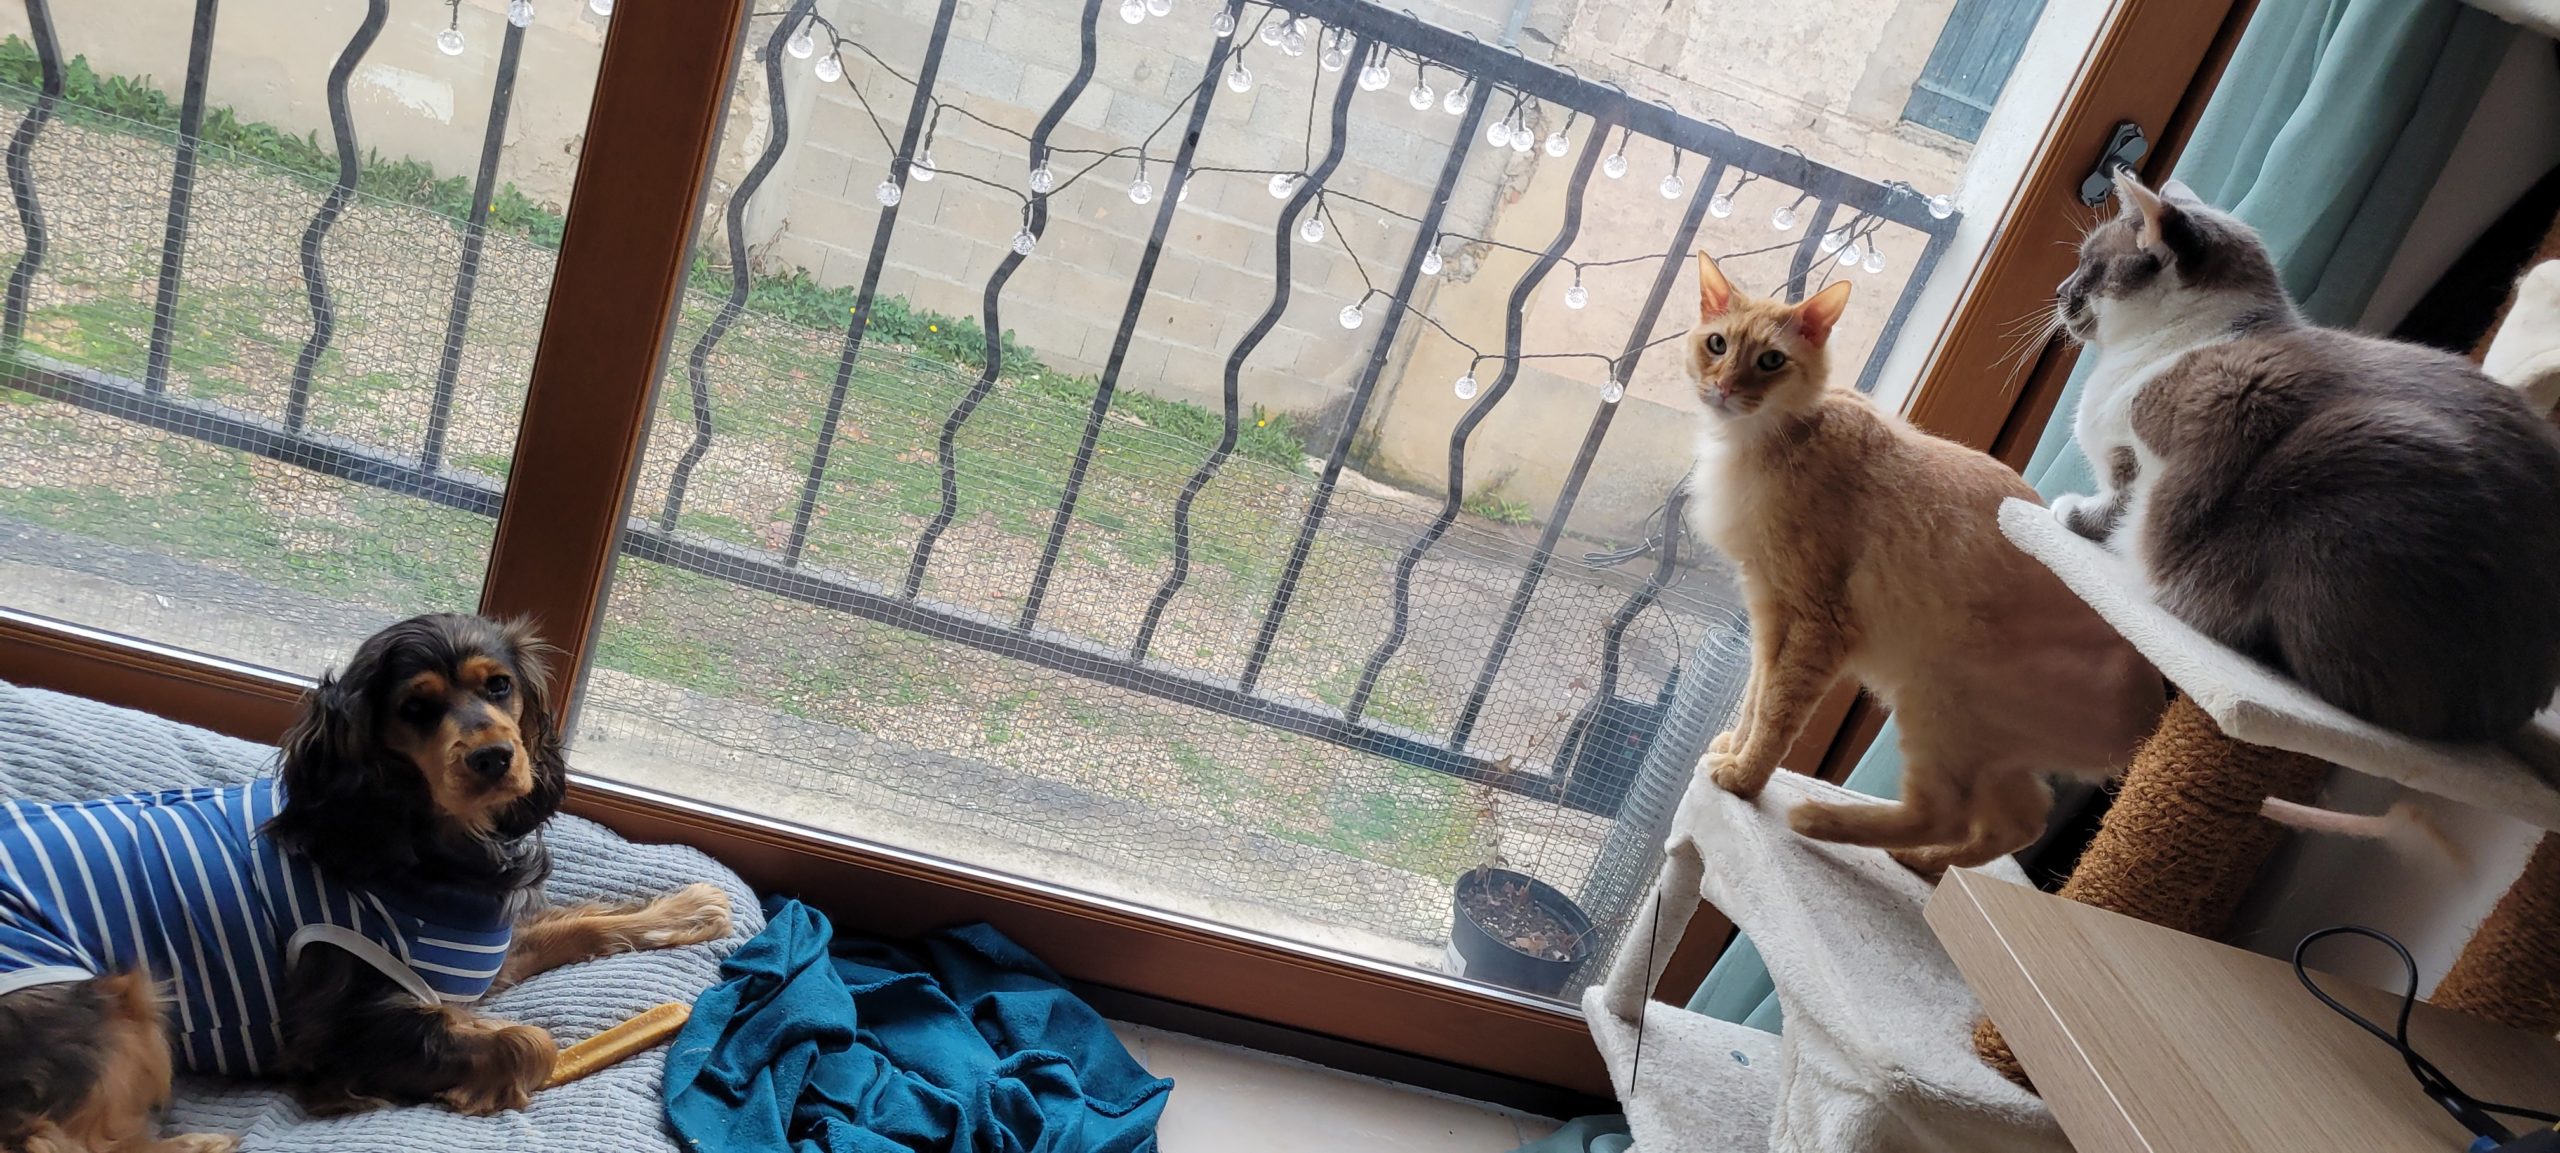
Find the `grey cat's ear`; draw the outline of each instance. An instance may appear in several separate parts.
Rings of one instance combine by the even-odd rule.
[[[2141,183],[2129,168],[2117,168],[2113,180],[2115,189],[2126,214],[2136,224],[2138,244],[2147,247],[2159,244],[2162,237],[2162,217],[2172,210],[2160,195]]]
[[[2200,207],[2206,205],[2201,197],[2182,181],[2172,177],[2164,183],[2159,190],[2161,197],[2165,200],[2179,205]]]

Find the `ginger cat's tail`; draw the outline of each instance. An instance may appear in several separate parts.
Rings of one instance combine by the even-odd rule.
[[[2417,800],[2404,797],[2380,815],[2352,814],[2305,805],[2270,796],[2261,803],[2261,816],[2295,830],[2383,841],[2402,854],[2438,856],[2459,864],[2468,861],[2468,853],[2442,830]]]

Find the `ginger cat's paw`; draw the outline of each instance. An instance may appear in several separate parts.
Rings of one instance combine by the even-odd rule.
[[[714,884],[695,883],[656,899],[643,911],[654,923],[639,936],[644,948],[664,948],[718,940],[731,932],[730,903],[727,894]]]
[[[1730,754],[1737,748],[1739,742],[1736,733],[1729,729],[1720,732],[1712,739],[1708,747],[1709,753]]]
[[[1701,769],[1716,786],[1745,800],[1755,799],[1766,783],[1768,774],[1754,772],[1732,751],[1728,733],[1720,736],[1700,764]]]

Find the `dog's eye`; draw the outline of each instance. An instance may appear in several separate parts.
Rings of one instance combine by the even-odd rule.
[[[398,714],[405,722],[422,727],[433,724],[441,714],[443,707],[441,701],[426,697],[414,697],[403,701],[398,708]]]
[[[1727,340],[1721,333],[1711,333],[1705,338],[1704,345],[1711,356],[1723,356],[1727,350]]]
[[[1785,354],[1775,350],[1766,350],[1756,358],[1755,365],[1760,371],[1767,372],[1776,371],[1784,366],[1786,362]]]
[[[515,686],[512,677],[502,674],[489,677],[484,683],[484,690],[491,699],[502,700],[511,694]]]

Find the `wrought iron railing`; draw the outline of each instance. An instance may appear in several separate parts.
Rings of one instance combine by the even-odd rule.
[[[1927,238],[1858,383],[1867,389],[1955,227],[1951,213],[1907,185],[1872,181],[1364,0],[1298,0],[1270,10],[1224,0],[1221,36],[1211,44],[1170,157],[1137,153],[1167,175],[1062,489],[1011,619],[926,597],[926,582],[960,506],[959,436],[1006,369],[1003,310],[1008,280],[1038,251],[1054,195],[1075,177],[1036,178],[1058,154],[1050,139],[1094,77],[1104,0],[1082,0],[1078,68],[1022,140],[1035,178],[1022,199],[1022,238],[986,279],[979,319],[986,343],[976,378],[943,420],[938,442],[939,506],[915,537],[899,580],[868,580],[808,563],[813,527],[900,218],[898,208],[939,105],[936,89],[959,0],[942,0],[912,71],[887,70],[912,89],[869,249],[783,542],[766,550],[679,530],[694,472],[715,443],[713,355],[747,306],[751,286],[744,213],[793,139],[782,63],[813,25],[815,0],[793,0],[759,39],[771,136],[726,203],[729,291],[683,359],[690,435],[653,514],[631,518],[620,545],[624,554],[1542,799],[1568,800],[1568,772],[1518,773],[1503,750],[1478,747],[1485,711],[1619,410],[1623,386],[1650,348],[1677,336],[1661,315],[1704,219],[1730,211],[1728,176],[1787,186],[1812,203],[1783,288],[1793,299],[1833,267],[1824,237],[1869,243],[1888,225]],[[1326,184],[1343,162],[1363,67],[1340,68],[1325,102],[1329,144],[1301,170],[1272,173],[1287,195],[1272,234],[1271,298],[1225,359],[1220,399],[1223,434],[1174,500],[1171,563],[1133,635],[1119,641],[1073,635],[1044,624],[1043,612],[1133,340],[1224,77],[1246,45],[1248,11],[1286,22],[1293,36],[1309,21],[1326,50],[1363,65],[1396,56],[1463,78],[1467,100],[1390,288],[1375,286],[1356,308],[1383,307],[1244,660],[1231,670],[1183,666],[1158,651],[1158,629],[1191,574],[1193,500],[1222,472],[1238,442],[1241,374],[1292,301],[1292,238],[1328,212]],[[362,443],[311,429],[312,374],[333,341],[335,311],[322,244],[356,190],[358,147],[346,87],[384,24],[387,0],[375,0],[329,74],[327,95],[339,171],[302,239],[301,264],[311,319],[280,420],[168,390],[217,2],[196,0],[147,359],[139,381],[41,356],[22,346],[32,285],[48,258],[45,210],[28,157],[63,96],[63,53],[45,0],[24,0],[44,81],[7,146],[7,174],[26,242],[0,310],[12,386],[47,398],[485,517],[498,514],[503,483],[447,461],[455,394],[526,29],[505,29],[423,440],[410,449]],[[1450,430],[1445,495],[1394,564],[1391,620],[1339,709],[1263,685],[1275,647],[1308,578],[1308,563],[1410,317],[1438,326],[1415,303],[1424,278],[1439,265],[1450,201],[1470,163],[1501,163],[1474,148],[1492,116],[1525,132],[1536,107],[1591,122],[1570,172],[1560,226],[1509,290],[1497,371]],[[1369,716],[1381,673],[1409,638],[1415,571],[1459,518],[1474,434],[1510,393],[1524,366],[1524,308],[1582,233],[1586,190],[1596,168],[1620,175],[1626,141],[1641,137],[1705,161],[1683,210],[1659,254],[1657,273],[1617,353],[1603,356],[1610,376],[1452,725],[1426,734]],[[1566,747],[1582,744],[1619,683],[1621,635],[1675,574],[1668,546],[1651,577],[1603,627],[1599,692],[1573,723]]]

